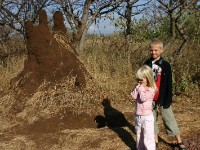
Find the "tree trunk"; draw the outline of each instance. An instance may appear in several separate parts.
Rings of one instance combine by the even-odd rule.
[[[80,54],[83,52],[85,44],[86,34],[86,30],[84,30],[84,32],[82,34],[80,39],[75,40],[75,44],[76,42],[75,47],[77,53]]]
[[[176,35],[176,28],[175,19],[173,18],[172,11],[170,14],[170,39],[175,39]]]
[[[128,64],[130,61],[129,54],[130,46],[131,40],[130,42],[131,38],[131,21],[132,23],[131,17],[132,9],[132,5],[130,1],[131,0],[128,0],[127,3],[125,15],[126,21],[126,27],[125,40],[126,44],[125,49],[125,56],[128,60]]]
[[[131,35],[129,34],[128,36],[127,34],[125,38],[126,42],[126,46],[125,44],[126,51],[125,52],[125,56],[127,59],[127,63],[130,63],[130,49],[132,41],[131,42],[132,38],[131,40]]]

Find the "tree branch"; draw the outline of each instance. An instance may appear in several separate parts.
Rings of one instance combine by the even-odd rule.
[[[147,9],[145,8],[142,9],[136,12],[132,12],[132,16],[133,16],[137,15],[141,13],[145,10]]]
[[[89,14],[89,9],[91,4],[91,0],[86,0],[84,4],[82,17],[81,20],[82,24],[86,24]]]
[[[102,15],[110,12],[114,10],[118,7],[119,7],[120,3],[118,2],[110,2],[108,3],[107,3],[101,6],[100,8],[96,10],[94,14],[93,13],[92,17],[86,26],[87,29],[90,27],[97,17],[97,16],[101,16]],[[106,8],[109,7],[113,7],[105,11],[102,12],[100,11]]]
[[[161,0],[157,0],[161,5],[168,9],[169,9],[169,6]]]
[[[191,6],[193,6],[194,3],[198,1],[199,0],[192,0],[184,9],[180,9],[180,11],[175,15],[174,16],[176,20],[178,20],[182,14],[188,10]]]

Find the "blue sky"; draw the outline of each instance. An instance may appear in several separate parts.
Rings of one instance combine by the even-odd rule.
[[[117,29],[114,25],[114,23],[110,20],[105,18],[104,20],[104,18],[100,20],[97,26],[94,22],[92,25],[91,25],[87,32],[90,34],[110,34],[118,31],[121,29]],[[147,2],[149,0],[142,0],[138,1],[139,2],[135,4],[137,5],[142,4]],[[139,18],[143,15],[138,15],[134,17]],[[115,16],[114,14],[115,18],[119,17],[116,13]]]
[[[117,30],[114,25],[111,21],[112,20],[107,19],[103,20],[105,19],[101,19],[99,23],[98,24],[98,25],[94,23],[92,24],[88,30],[88,33],[91,34],[109,34],[114,32],[117,31]]]
[[[117,32],[121,29],[117,29],[114,24],[111,20],[104,17],[101,17],[103,18],[99,20],[97,24],[93,23],[88,30],[87,33],[92,34],[110,34],[116,32]],[[141,4],[142,4],[148,1],[149,0],[141,0],[137,2],[136,5]],[[52,13],[50,16],[50,14],[52,10],[52,7],[50,10],[50,13],[48,9],[47,10],[47,14],[48,12],[51,19],[52,15]],[[116,20],[118,16],[119,17],[115,12],[114,15],[114,16]],[[66,21],[66,26],[69,26],[67,22]],[[139,18],[139,14],[138,16],[135,17]]]

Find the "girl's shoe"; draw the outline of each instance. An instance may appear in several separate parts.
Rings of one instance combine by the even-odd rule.
[[[158,150],[159,146],[157,142],[155,143],[156,145],[156,150]]]

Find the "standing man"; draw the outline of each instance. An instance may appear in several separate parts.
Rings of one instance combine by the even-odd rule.
[[[154,123],[155,139],[157,149],[158,147],[158,135],[159,131],[157,121],[158,117],[158,113],[157,109],[160,109],[164,125],[168,136],[175,136],[177,140],[177,142],[176,146],[181,150],[187,150],[187,149],[183,143],[180,136],[180,132],[171,107],[172,99],[172,76],[171,67],[169,63],[161,57],[161,55],[164,51],[163,46],[163,42],[159,39],[156,38],[151,41],[150,46],[150,53],[151,57],[143,64],[150,66],[152,69],[154,74],[154,78],[158,90],[154,97],[153,107],[154,119]]]

